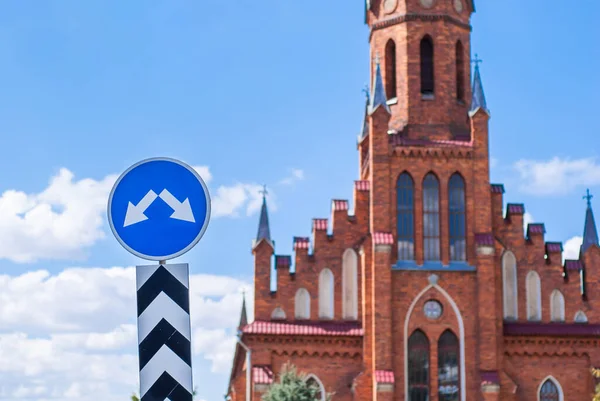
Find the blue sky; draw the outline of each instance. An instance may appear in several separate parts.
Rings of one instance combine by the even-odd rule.
[[[5,2],[0,18],[0,131],[2,148],[0,192],[0,315],[0,355],[0,389],[0,400],[126,399],[136,386],[134,295],[131,266],[141,262],[119,247],[105,222],[105,198],[116,175],[137,161],[151,156],[174,156],[205,171],[218,211],[200,245],[179,260],[190,263],[194,276],[195,380],[202,400],[219,400],[226,389],[233,329],[239,314],[240,288],[250,283],[252,275],[251,241],[256,232],[259,184],[270,187],[271,229],[279,253],[290,254],[293,235],[309,235],[312,217],[329,217],[331,198],[352,198],[352,182],[357,176],[356,140],[364,107],[363,87],[369,81],[368,32],[363,23],[363,3],[338,0],[322,2],[232,0],[228,2],[186,1],[98,1],[56,0],[43,2]],[[569,241],[568,250],[573,253],[582,232],[585,203],[581,200],[587,187],[600,198],[600,124],[596,111],[600,89],[600,48],[593,43],[600,33],[595,17],[600,11],[600,4],[588,2],[577,7],[568,2],[506,0],[502,2],[478,2],[473,21],[472,49],[484,60],[481,70],[489,108],[493,181],[506,184],[506,201],[523,202],[535,221],[546,223],[548,240]]]

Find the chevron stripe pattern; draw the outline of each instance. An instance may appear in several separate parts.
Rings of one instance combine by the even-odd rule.
[[[139,358],[141,401],[192,401],[191,332],[189,309],[189,266],[185,264],[160,264],[162,265],[136,266],[137,302]]]

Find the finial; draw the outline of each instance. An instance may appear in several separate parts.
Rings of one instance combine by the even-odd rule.
[[[266,196],[268,193],[266,184],[263,184],[263,188],[259,193],[263,195],[263,199],[267,197]]]
[[[587,206],[590,207],[591,207],[591,200],[593,197],[590,192],[588,188],[586,191],[586,195],[582,198],[587,201]]]
[[[362,91],[365,95],[367,100],[368,101],[370,97],[369,88],[369,87],[366,83],[364,87],[362,90]]]
[[[475,55],[475,58],[470,62],[474,63],[476,68],[478,68],[479,64],[483,62],[483,60],[481,59],[479,59],[477,52]]]

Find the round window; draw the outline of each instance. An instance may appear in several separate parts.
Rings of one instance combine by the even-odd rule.
[[[442,306],[439,302],[434,300],[430,300],[425,303],[424,308],[424,313],[427,318],[432,319],[439,319],[442,314]]]

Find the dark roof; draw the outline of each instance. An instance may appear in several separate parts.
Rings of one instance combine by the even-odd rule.
[[[600,336],[600,325],[596,324],[570,323],[504,323],[504,335],[511,336]]]
[[[472,92],[472,98],[470,110],[470,113],[475,113],[478,109],[482,109],[489,114],[489,110],[488,110],[484,92],[480,73],[478,64],[476,64],[474,70],[474,76]]]
[[[581,254],[583,254],[590,246],[595,245],[599,245],[599,238],[597,228],[595,222],[591,205],[591,201],[592,195],[591,196],[588,189],[586,198],[587,200],[587,206],[584,227],[583,241],[581,247]]]
[[[263,195],[263,201],[259,220],[259,224],[256,241],[257,242],[264,239],[271,241],[269,222],[268,215],[266,199],[266,195]]]
[[[502,184],[491,184],[491,192],[494,193],[498,193],[502,194],[505,193],[504,185]]]
[[[476,233],[475,235],[475,239],[476,245],[481,246],[494,246],[494,238],[492,234],[490,233]]]
[[[370,101],[369,113],[373,114],[378,107],[383,107],[388,113],[392,113],[391,112],[387,103],[387,98],[385,92],[379,59],[377,56],[376,65],[376,70],[373,87],[373,92]]]

